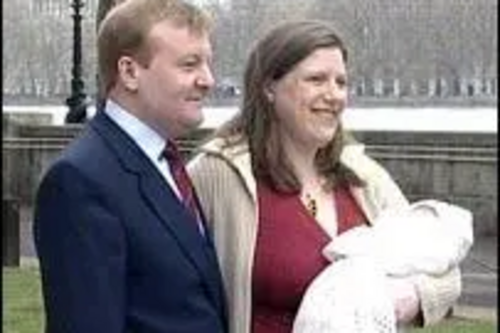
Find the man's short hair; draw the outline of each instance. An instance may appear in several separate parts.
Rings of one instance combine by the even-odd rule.
[[[131,56],[144,66],[148,65],[152,56],[152,52],[147,41],[148,34],[154,25],[160,22],[168,20],[181,27],[186,27],[195,33],[201,34],[210,30],[212,22],[208,14],[201,9],[189,3],[179,0],[122,0],[110,9],[99,25],[97,41],[100,86],[105,97],[115,84],[118,72],[117,65],[119,58],[123,56]]]

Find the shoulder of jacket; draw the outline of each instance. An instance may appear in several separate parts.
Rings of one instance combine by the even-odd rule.
[[[253,199],[256,197],[256,182],[251,167],[251,160],[247,143],[238,144],[227,146],[222,139],[215,139],[202,146],[199,153],[194,157],[188,165],[188,170],[191,176],[196,179],[201,178],[206,179],[206,173],[209,172],[214,183],[223,179],[225,184],[235,184],[234,181],[241,182],[248,191]]]
[[[232,168],[240,172],[246,172],[250,167],[250,157],[248,147],[248,145],[243,143],[228,146],[223,138],[216,138],[201,146],[198,150],[198,153],[191,160],[188,164],[188,168],[191,169],[204,166],[208,164],[213,165],[219,165],[223,163]]]
[[[357,174],[361,178],[365,180],[372,180],[374,177],[377,178],[387,173],[385,169],[381,164],[367,154],[365,145],[357,143],[355,144],[350,144],[344,147],[340,158],[342,163],[343,163]]]

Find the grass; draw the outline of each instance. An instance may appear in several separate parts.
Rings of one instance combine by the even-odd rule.
[[[470,320],[451,318],[452,319],[447,319],[438,325],[424,328],[414,329],[408,330],[407,333],[490,333],[497,332],[497,326],[495,323],[483,321]]]
[[[3,268],[3,291],[2,289],[3,318],[2,331],[6,333],[42,333],[44,320],[43,317],[43,307],[41,298],[40,275],[37,268]],[[463,320],[456,318],[452,318],[444,321],[438,325],[422,329],[412,329],[407,331],[407,333],[489,333],[498,331],[496,323],[481,321]]]
[[[2,331],[6,333],[42,333],[44,325],[43,312],[43,307],[41,298],[40,277],[38,269],[34,268],[3,268],[2,300],[3,310]]]

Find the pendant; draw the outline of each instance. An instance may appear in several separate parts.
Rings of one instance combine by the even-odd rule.
[[[307,193],[305,194],[306,204],[306,208],[311,215],[316,219],[318,207],[317,206],[317,200],[312,197],[309,193]]]

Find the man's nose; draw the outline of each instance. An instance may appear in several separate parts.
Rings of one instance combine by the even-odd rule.
[[[200,74],[197,80],[198,85],[207,89],[211,89],[214,86],[215,82],[214,76],[212,72],[212,71],[208,65],[205,65]]]

